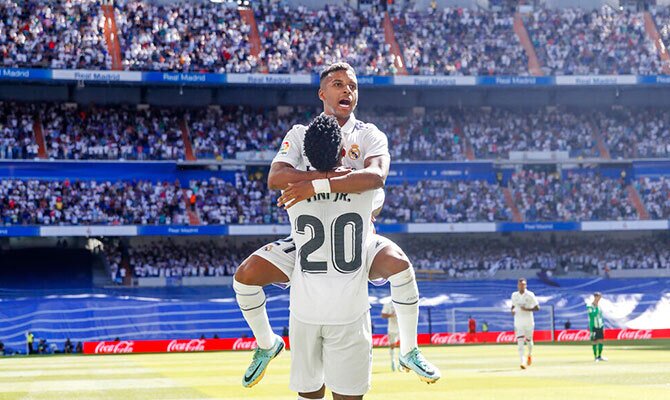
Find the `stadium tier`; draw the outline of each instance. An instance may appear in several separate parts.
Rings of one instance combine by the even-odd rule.
[[[92,106],[65,104],[28,104],[5,102],[0,106],[0,159],[34,159],[40,156],[40,147],[44,148],[44,158],[71,160],[120,160],[248,159],[271,158],[279,147],[286,132],[295,124],[310,120],[319,111],[312,107],[290,107],[285,109],[244,107],[205,108],[189,110],[153,107],[119,106]],[[404,108],[391,112],[380,110],[363,110],[358,118],[375,123],[388,136],[391,156],[397,161],[506,159],[520,152],[560,152],[572,157],[633,158],[661,158],[670,156],[670,119],[663,108],[611,109],[607,111],[566,108],[513,109],[484,107],[480,108],[426,109],[418,114]]]
[[[330,4],[313,9],[294,2],[251,2],[252,11],[238,10],[235,2],[157,2],[132,0],[116,2],[111,8],[99,1],[81,0],[48,4],[32,0],[20,4],[8,0],[0,5],[1,24],[0,45],[4,67],[70,69],[115,69],[157,71],[231,73],[313,73],[335,60],[348,61],[362,75],[394,75],[398,74],[463,76],[510,75],[659,75],[665,72],[661,52],[654,44],[656,36],[665,41],[667,33],[660,29],[667,19],[667,9],[659,6],[648,11],[631,9],[619,10],[604,6],[598,9],[526,7],[519,14],[506,8],[487,10],[475,6],[438,8],[393,4],[387,9],[375,7],[354,8],[341,4]]]

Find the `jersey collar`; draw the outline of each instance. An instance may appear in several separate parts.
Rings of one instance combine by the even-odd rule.
[[[354,114],[353,112],[350,116],[350,117],[346,123],[341,127],[341,131],[346,134],[348,134],[352,133],[356,124],[356,119]]]

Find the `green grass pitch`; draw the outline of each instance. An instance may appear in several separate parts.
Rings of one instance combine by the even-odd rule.
[[[535,346],[533,366],[526,370],[519,369],[515,345],[471,345],[423,348],[424,353],[442,369],[443,377],[437,384],[427,385],[410,373],[390,372],[388,349],[378,349],[374,351],[373,388],[364,398],[372,400],[442,399],[449,400],[467,399],[518,400],[530,399],[553,400],[563,399],[578,400],[622,399],[629,400],[666,399],[670,391],[670,341],[632,342],[607,343],[603,354],[610,359],[605,363],[593,363],[590,344],[539,344]],[[290,400],[298,397],[288,390],[290,352],[286,352],[272,362],[264,379],[255,388],[243,389],[241,379],[250,357],[251,352],[218,352],[210,353],[94,356],[0,357],[0,400],[75,400],[79,399],[94,400],[110,399],[129,400],[264,399]]]

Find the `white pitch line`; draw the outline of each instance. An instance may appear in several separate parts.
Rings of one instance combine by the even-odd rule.
[[[185,387],[190,387],[188,384],[180,383],[168,378],[140,378],[136,379],[93,380],[40,380],[28,382],[24,382],[8,383],[0,386],[0,393],[25,392],[31,393],[52,392],[68,392],[91,391],[120,390],[125,390],[129,388],[159,389]]]

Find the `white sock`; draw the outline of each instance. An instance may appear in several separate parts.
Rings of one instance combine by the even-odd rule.
[[[269,349],[274,345],[275,337],[269,322],[266,307],[266,299],[262,286],[247,285],[234,280],[233,283],[233,288],[236,294],[236,298],[245,320],[251,329],[259,347],[263,349]]]
[[[398,322],[400,341],[400,354],[405,355],[413,349],[418,347],[417,340],[417,334],[418,316],[419,310],[418,306],[419,294],[413,268],[411,267],[389,277],[388,280],[391,286],[391,295]]]
[[[389,351],[392,364],[396,363],[395,362],[395,353],[394,348],[390,348]]]
[[[325,398],[321,397],[323,398],[315,399],[310,399],[300,396],[298,396],[298,400],[325,400]]]
[[[525,339],[523,338],[517,338],[518,347],[518,351],[521,365],[524,365],[524,343]]]
[[[531,340],[527,342],[528,350],[528,356],[530,356],[532,355],[533,347],[534,344],[532,340]]]

